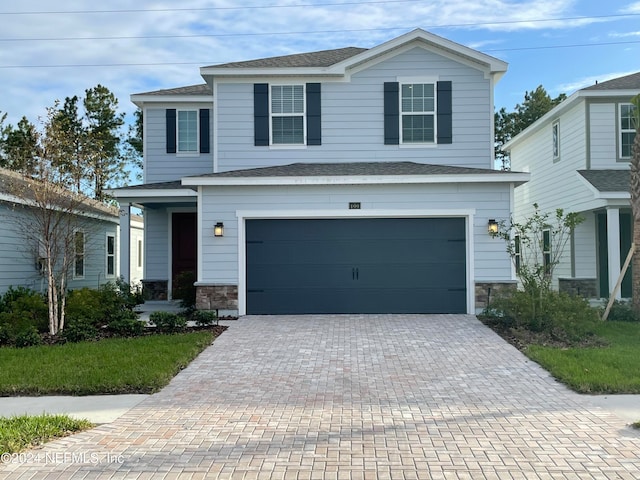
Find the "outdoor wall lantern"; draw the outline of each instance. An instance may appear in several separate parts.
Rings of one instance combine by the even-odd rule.
[[[214,236],[217,237],[222,237],[224,234],[224,224],[221,222],[217,222],[214,227]]]
[[[488,232],[490,235],[494,235],[498,233],[498,222],[494,219],[489,219],[488,222]]]

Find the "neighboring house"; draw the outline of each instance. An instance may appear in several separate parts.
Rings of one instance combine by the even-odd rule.
[[[353,47],[203,67],[204,84],[132,95],[132,101],[142,109],[144,121],[144,184],[114,190],[124,220],[133,205],[144,209],[145,235],[144,287],[148,298],[169,298],[176,278],[185,271],[197,275],[197,308],[231,310],[244,314],[306,313],[469,312],[485,306],[488,291],[514,284],[513,270],[503,244],[492,239],[487,230],[488,221],[510,215],[514,187],[527,180],[530,175],[493,170],[493,88],[508,67],[504,62],[421,30],[416,30],[371,49]]]
[[[133,286],[138,287],[141,283],[143,278],[144,252],[144,220],[142,216],[138,215],[131,215],[130,246],[130,276],[129,283]]]
[[[556,271],[554,287],[594,298],[607,298],[615,287],[632,242],[632,220],[629,199],[629,164],[635,131],[631,122],[631,98],[640,92],[640,72],[600,83],[577,91],[505,145],[504,149],[510,152],[512,169],[531,173],[531,181],[515,189],[516,218],[521,219],[531,214],[535,202],[543,212],[562,208],[566,212],[579,212],[586,220],[576,229]],[[631,297],[631,274],[627,272],[617,297]]]
[[[0,169],[0,296],[10,287],[28,287],[46,293],[46,279],[42,271],[42,253],[31,237],[38,228],[34,224],[29,198],[29,185],[21,175],[12,171]],[[116,209],[88,199],[83,205],[83,211],[78,216],[75,238],[78,243],[73,264],[69,275],[68,288],[73,289],[85,287],[95,288],[102,284],[115,280],[119,274],[118,269],[118,260],[119,254],[117,242],[119,217]],[[15,191],[26,192],[19,194]]]

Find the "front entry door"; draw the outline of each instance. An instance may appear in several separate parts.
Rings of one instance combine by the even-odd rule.
[[[188,281],[195,282],[197,278],[197,239],[196,212],[190,212],[186,213],[172,213],[172,298],[176,299],[176,286],[180,283],[181,279]]]

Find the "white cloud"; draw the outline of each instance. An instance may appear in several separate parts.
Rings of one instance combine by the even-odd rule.
[[[621,9],[621,13],[640,13],[640,2],[634,2]]]

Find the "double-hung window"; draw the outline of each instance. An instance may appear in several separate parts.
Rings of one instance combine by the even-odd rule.
[[[115,236],[111,234],[107,234],[106,241],[106,276],[111,277],[115,276]]]
[[[559,121],[557,121],[552,124],[552,145],[553,161],[558,160],[560,156],[560,130]]]
[[[620,158],[630,158],[632,153],[632,147],[636,133],[633,118],[635,105],[629,104],[621,104],[619,109],[620,115]]]
[[[514,237],[513,252],[513,256],[515,267],[516,274],[520,273],[522,259],[521,250],[521,237],[518,233]]]
[[[436,135],[436,123],[435,119],[436,109],[435,83],[402,83],[401,88],[401,143],[435,143]]]
[[[198,110],[177,110],[177,149],[178,153],[198,153]]]
[[[542,247],[543,263],[544,273],[548,276],[551,272],[551,263],[552,259],[551,244],[551,233],[549,229],[545,229],[542,233]]]
[[[271,143],[274,145],[283,145],[292,144],[297,145],[305,143],[305,92],[304,85],[271,85]]]

